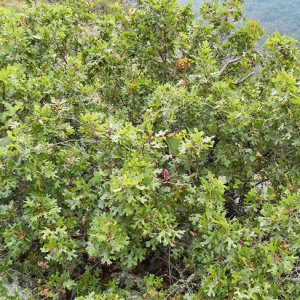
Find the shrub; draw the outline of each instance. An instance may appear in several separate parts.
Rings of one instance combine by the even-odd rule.
[[[16,11],[0,9],[0,83],[0,205],[0,239],[1,271],[16,270],[30,275],[36,283],[36,292],[46,299],[127,299],[134,297],[150,299],[297,299],[300,295],[297,273],[299,260],[300,209],[299,178],[300,149],[299,130],[300,125],[299,56],[296,41],[276,34],[268,37],[263,49],[256,46],[264,32],[254,20],[243,22],[242,0],[215,1],[203,4],[200,19],[195,19],[190,6],[180,8],[175,0],[141,0],[131,10],[115,3],[103,14],[95,15],[92,2],[74,1],[61,4],[41,4]]]

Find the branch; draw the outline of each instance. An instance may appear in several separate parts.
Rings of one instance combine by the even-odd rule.
[[[253,72],[249,73],[248,75],[241,79],[234,82],[235,85],[239,85],[246,81],[247,80],[255,74],[254,70]]]
[[[238,58],[235,58],[231,60],[228,61],[218,72],[212,73],[211,72],[210,76],[217,77],[221,76],[231,64],[233,64],[241,60],[243,58],[239,57],[236,57]]]
[[[213,73],[207,74],[202,74],[198,76],[191,76],[199,79],[201,79],[200,80],[207,77],[218,77],[222,75],[227,69],[230,65],[240,61],[245,55],[240,56],[242,57],[237,57],[233,59],[232,59],[225,63],[223,67],[218,71]]]
[[[195,286],[195,284],[193,281],[195,280],[196,274],[194,273],[185,279],[181,279],[171,286],[170,287],[167,291],[166,299],[169,299],[170,296],[175,293],[182,293],[186,290],[189,290],[190,288]]]

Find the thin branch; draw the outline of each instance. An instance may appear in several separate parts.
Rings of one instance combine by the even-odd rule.
[[[182,280],[183,277],[183,274],[185,270],[179,270],[179,268],[173,264],[168,260],[165,259],[165,258],[157,256],[157,258],[156,256],[153,260],[157,259],[161,260],[170,265],[170,267],[176,270]],[[175,277],[172,274],[172,278],[178,280],[179,280],[179,279]],[[167,274],[166,276],[168,276]]]
[[[239,85],[241,84],[250,78],[256,73],[254,71],[250,73],[246,76],[241,79],[234,82],[235,85]]]
[[[211,72],[210,76],[217,77],[221,76],[227,69],[230,65],[240,61],[242,58],[243,57],[238,57],[228,61],[218,72],[212,73]]]
[[[226,62],[222,68],[218,71],[213,73],[207,74],[203,74],[198,77],[198,79],[202,79],[208,77],[220,77],[227,69],[230,65],[240,61],[244,56],[244,55],[241,57],[237,57]]]
[[[169,282],[170,286],[172,283],[172,276],[171,261],[171,248],[169,245],[168,254],[168,268]]]
[[[193,282],[195,279],[196,275],[194,272],[193,274],[188,277],[189,278],[179,280],[167,290],[168,294],[166,295],[166,299],[170,299],[168,298],[175,293],[181,293],[185,291],[186,290],[190,290],[190,286],[194,286],[196,284]]]

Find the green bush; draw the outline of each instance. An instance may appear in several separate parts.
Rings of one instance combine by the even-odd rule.
[[[258,50],[257,45],[264,32],[254,20],[243,24],[242,0],[212,1],[202,6],[200,19],[195,19],[190,6],[180,8],[175,0],[142,0],[129,10],[115,2],[103,14],[94,13],[97,2],[81,0],[55,4],[40,4],[18,10],[0,9],[0,225],[0,270],[2,274],[14,270],[29,275],[36,284],[35,293],[46,299],[296,299],[300,296],[299,280],[300,222],[300,130],[299,55],[296,41],[276,34],[269,36],[263,48]]]

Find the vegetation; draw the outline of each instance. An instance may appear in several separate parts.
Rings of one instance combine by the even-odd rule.
[[[242,26],[236,26],[243,18],[243,0],[214,1],[203,5],[200,19],[195,19],[191,6],[179,7],[175,0],[139,0],[134,9],[120,4],[94,0],[71,0],[52,4],[38,3],[16,11],[6,8],[0,9],[0,242],[0,270],[4,279],[13,270],[29,276],[35,284],[35,294],[42,299],[75,299],[79,300],[120,299],[298,299],[300,295],[299,277],[300,225],[300,145],[299,130],[300,126],[299,55],[296,41],[276,34],[269,36],[262,50],[258,53],[257,44],[265,32],[253,19]],[[10,295],[0,282],[0,292],[5,299],[18,299],[18,295]]]

